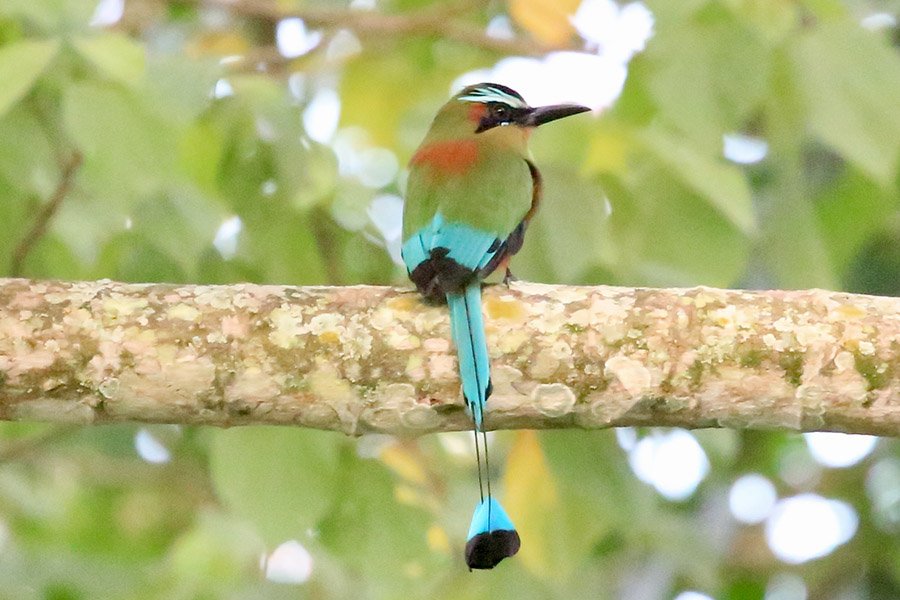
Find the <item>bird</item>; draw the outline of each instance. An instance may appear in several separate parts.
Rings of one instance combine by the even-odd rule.
[[[489,358],[482,312],[481,292],[483,280],[495,271],[505,272],[504,281],[507,285],[513,279],[508,260],[521,249],[527,228],[540,204],[543,181],[527,146],[531,131],[542,124],[591,110],[577,103],[530,107],[519,93],[502,84],[485,82],[465,87],[440,108],[422,142],[410,160],[404,204],[401,255],[410,279],[427,302],[448,305],[452,338],[457,351],[461,388],[467,410],[472,419],[478,470],[480,500],[475,509],[466,541],[465,558],[468,569],[491,569],[520,550],[521,540],[510,517],[491,492],[484,408],[492,392]],[[478,434],[483,440],[483,467]]]

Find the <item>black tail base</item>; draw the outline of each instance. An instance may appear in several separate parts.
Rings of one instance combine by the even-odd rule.
[[[470,571],[474,569],[492,569],[505,558],[515,555],[520,547],[520,538],[516,530],[496,530],[488,532],[483,532],[473,537],[467,542],[465,550],[465,559]]]

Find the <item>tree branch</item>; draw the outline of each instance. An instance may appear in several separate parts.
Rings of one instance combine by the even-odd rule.
[[[540,55],[555,50],[574,49],[570,46],[560,47],[551,47],[528,38],[500,38],[487,35],[482,27],[459,19],[458,15],[463,14],[472,8],[468,2],[457,5],[450,4],[399,14],[387,14],[366,10],[307,7],[285,10],[276,3],[263,0],[192,0],[201,6],[225,9],[234,14],[261,19],[275,23],[283,19],[293,17],[301,18],[309,27],[330,29],[345,28],[351,30],[361,37],[377,37],[383,39],[391,39],[397,36],[434,36],[501,54]]]
[[[445,308],[424,306],[416,293],[381,287],[190,286],[0,279],[0,419],[87,423],[131,421],[224,425],[292,424],[359,434],[378,431],[411,435],[470,427],[461,398]],[[553,286],[519,283],[486,288],[484,292],[494,389],[486,415],[489,428],[593,428],[632,425],[830,430],[900,436],[900,299],[811,290],[750,292],[706,288],[664,289]]]

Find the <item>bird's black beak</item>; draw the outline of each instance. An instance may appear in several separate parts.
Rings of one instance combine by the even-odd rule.
[[[533,108],[526,114],[523,120],[523,125],[534,127],[556,120],[566,117],[592,110],[585,106],[574,104],[560,104]]]

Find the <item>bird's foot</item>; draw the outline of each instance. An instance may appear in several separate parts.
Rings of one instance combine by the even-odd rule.
[[[503,282],[509,288],[511,282],[520,281],[517,277],[516,278],[508,267],[507,267]]]

